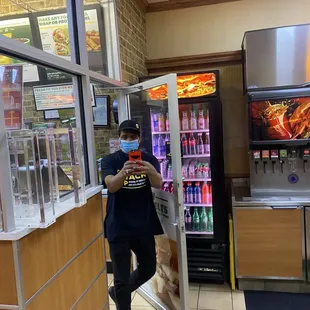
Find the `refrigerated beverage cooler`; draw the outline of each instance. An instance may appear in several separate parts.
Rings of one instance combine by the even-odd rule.
[[[167,86],[163,85],[147,91],[148,101],[143,110],[139,109],[135,110],[131,102],[131,112],[135,119],[141,123],[143,131],[143,147],[159,159],[161,173],[163,180],[162,191],[174,193],[173,168],[170,147],[171,118],[177,118],[180,132],[181,165],[177,168],[181,170],[184,208],[184,217],[187,248],[187,256],[189,279],[196,282],[213,281],[223,282],[226,275],[226,262],[225,255],[228,217],[224,199],[224,169],[222,123],[222,108],[219,93],[219,71],[214,71],[194,74],[177,76],[178,102],[178,114],[169,116],[167,106],[160,104]]]

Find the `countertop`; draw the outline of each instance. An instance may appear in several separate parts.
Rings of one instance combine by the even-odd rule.
[[[232,179],[232,206],[235,207],[282,207],[303,206],[310,206],[310,197],[294,196],[279,196],[251,197],[250,190],[250,183],[249,179],[238,179]]]

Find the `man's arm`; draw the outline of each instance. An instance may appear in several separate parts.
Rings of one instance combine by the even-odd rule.
[[[152,187],[158,189],[160,189],[162,186],[162,177],[160,173],[158,173],[154,168],[154,171],[150,172],[148,175],[148,177]]]
[[[127,161],[122,169],[115,176],[113,170],[111,167],[111,163],[108,162],[103,159],[101,169],[102,169],[103,179],[110,193],[114,193],[120,189],[121,189],[127,176],[133,173],[134,162]]]

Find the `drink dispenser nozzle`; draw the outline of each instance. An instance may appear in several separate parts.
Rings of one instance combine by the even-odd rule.
[[[296,170],[297,153],[296,149],[291,149],[288,157],[288,164],[289,162],[291,172],[295,172]]]
[[[279,154],[281,167],[281,173],[283,173],[283,166],[288,157],[288,154],[286,149],[281,149]]]
[[[266,167],[267,163],[270,159],[270,151],[268,150],[262,150],[262,157],[264,170],[264,174],[266,174]]]
[[[271,150],[270,155],[270,157],[272,161],[272,173],[274,174],[275,171],[274,168],[275,165],[277,160],[279,160],[279,154],[278,150]]]
[[[261,159],[261,151],[259,150],[253,150],[252,153],[252,159],[254,160],[255,166],[255,171],[256,175],[258,171],[258,168],[257,170],[258,164]]]
[[[302,156],[303,158],[303,168],[305,174],[306,172],[306,166],[307,162],[310,157],[310,148],[305,148],[304,147]]]

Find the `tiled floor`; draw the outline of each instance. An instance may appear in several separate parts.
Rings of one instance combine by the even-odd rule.
[[[190,287],[189,301],[191,310],[246,310],[243,292],[239,291],[232,291],[228,285],[219,286],[221,285],[207,285],[191,284]],[[132,310],[149,310],[154,309],[150,304],[137,293],[132,293]],[[110,310],[117,310],[114,303],[110,298]],[[109,287],[112,283],[113,279],[112,275],[108,275]]]

